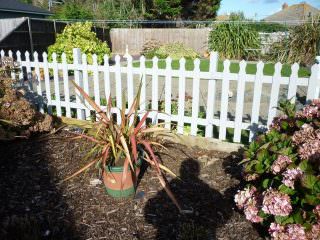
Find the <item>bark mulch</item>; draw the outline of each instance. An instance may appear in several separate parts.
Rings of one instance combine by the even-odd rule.
[[[162,189],[152,169],[147,165],[137,190],[136,196],[129,199],[114,199],[105,194],[103,184],[93,185],[90,181],[99,178],[98,172],[93,169],[82,175],[59,185],[61,180],[69,176],[85,164],[84,155],[91,148],[85,141],[70,141],[66,138],[72,134],[64,130],[49,139],[41,140],[36,138],[4,143],[0,142],[0,239],[30,240],[45,239],[55,240],[74,239],[88,240],[105,239],[110,240],[117,239],[184,239],[261,239],[256,228],[249,223],[242,214],[236,211],[233,201],[233,196],[239,184],[240,170],[237,164],[239,160],[236,155],[213,151],[207,151],[176,144],[168,144],[168,151],[160,150],[158,155],[167,167],[178,175],[180,179],[168,177],[168,183],[184,210],[184,214],[179,214],[176,208]]]

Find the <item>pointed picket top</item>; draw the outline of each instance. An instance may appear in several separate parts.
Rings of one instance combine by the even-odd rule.
[[[34,60],[37,61],[38,61],[38,54],[36,50],[33,55],[34,56]]]
[[[247,63],[245,60],[242,60],[239,64],[240,69],[239,72],[240,73],[246,73],[246,69]]]
[[[230,72],[230,67],[231,63],[229,59],[226,59],[223,63],[224,68],[223,72],[227,73]]]
[[[181,58],[179,61],[180,67],[180,69],[184,70],[185,69],[186,59],[185,58]]]
[[[168,56],[165,61],[166,61],[166,67],[167,69],[171,69],[172,65],[172,58],[169,56]]]
[[[197,57],[194,61],[194,69],[196,69],[200,68],[200,59],[198,58]]]
[[[107,66],[109,65],[109,57],[106,53],[103,58],[104,60],[104,65]]]
[[[130,61],[132,64],[133,58],[131,55],[127,55],[127,60],[128,64]]]
[[[210,53],[210,60],[212,60],[218,58],[218,52],[214,51],[213,51],[211,52]]]
[[[8,52],[8,56],[12,58],[13,57],[13,53],[10,49]]]
[[[57,54],[55,52],[52,54],[52,58],[53,62],[57,62]]]
[[[99,64],[98,63],[97,55],[95,54],[92,55],[93,64],[95,65]]]
[[[47,60],[48,54],[45,52],[42,53],[43,60]],[[18,52],[17,53],[18,55]]]
[[[145,62],[146,60],[145,56],[143,55],[142,55],[139,60],[141,61],[139,62]]]
[[[277,62],[275,65],[275,70],[274,75],[279,76],[281,76],[282,64],[283,63]]]
[[[4,58],[5,54],[4,50],[1,50],[0,52],[2,58],[3,56]]]
[[[19,62],[21,62],[21,52],[19,50],[16,52],[17,60]]]
[[[116,64],[120,64],[121,57],[119,56],[121,55],[117,55],[116,54],[115,59]]]
[[[67,57],[65,53],[62,53],[61,57],[62,59],[62,63],[67,63]]]
[[[264,62],[263,61],[259,61],[257,64],[257,73],[263,73],[264,66]]]
[[[30,54],[27,50],[25,53],[25,55],[26,59],[30,61]]]
[[[154,63],[158,63],[159,59],[157,56],[154,56],[152,59],[153,64]]]
[[[298,63],[294,63],[291,67],[291,76],[298,76],[299,69],[300,67]]]

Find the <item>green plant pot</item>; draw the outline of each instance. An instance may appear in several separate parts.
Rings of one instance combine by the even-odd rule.
[[[136,174],[133,173],[130,168],[128,170],[126,174],[127,174],[125,181],[122,182],[123,170],[125,169],[122,167],[106,166],[103,175],[103,179],[106,190],[107,193],[111,196],[115,198],[127,198],[135,194],[137,178],[140,172],[140,168],[142,163],[142,158],[138,158],[138,163],[134,165]]]

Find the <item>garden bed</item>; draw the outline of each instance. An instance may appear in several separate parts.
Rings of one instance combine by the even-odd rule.
[[[0,239],[100,239],[196,239],[248,239],[260,239],[259,235],[256,229],[239,213],[234,209],[233,196],[239,184],[240,172],[237,164],[239,160],[235,155],[214,151],[207,151],[175,144],[168,145],[168,151],[158,152],[160,159],[175,173],[180,176],[181,180],[168,178],[170,186],[184,209],[186,210],[184,215],[179,214],[176,208],[163,191],[152,169],[148,168],[145,172],[139,185],[135,198],[123,200],[116,200],[106,195],[102,184],[92,185],[90,181],[98,178],[96,171],[90,171],[68,182],[57,184],[63,179],[67,177],[84,165],[83,156],[90,147],[84,141],[70,141],[65,139],[72,133],[64,131],[47,139],[39,138],[14,142],[1,143],[0,148]]]

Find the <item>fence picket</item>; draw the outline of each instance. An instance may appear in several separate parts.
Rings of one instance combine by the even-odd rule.
[[[38,98],[39,109],[41,113],[44,113],[43,104],[42,96],[41,81],[40,71],[39,62],[38,53],[35,51],[33,55],[34,55],[35,68],[34,73],[35,73],[34,76],[37,90]]]
[[[212,138],[213,134],[213,125],[215,101],[215,100],[216,80],[212,77],[213,78],[208,80],[208,91],[207,102],[206,117],[207,123],[205,131],[205,137],[208,138]],[[216,72],[217,72],[218,64],[218,53],[213,51],[210,55],[210,63],[209,72],[213,77]]]
[[[177,133],[179,134],[183,134],[184,132],[184,125],[185,107],[185,86],[186,82],[185,71],[185,66],[186,62],[185,58],[181,58],[179,62],[180,67],[179,72],[179,89],[178,108],[178,116]]]
[[[271,126],[270,125],[273,119],[276,115],[277,111],[276,107],[277,107],[279,95],[280,87],[280,82],[279,80],[281,76],[282,65],[279,61],[275,66],[275,72],[272,81],[271,93],[270,98],[269,111],[268,115],[267,126]]]
[[[104,66],[103,70],[104,76],[104,87],[106,100],[108,101],[110,96],[110,78],[109,59],[108,55],[105,55],[104,58]],[[105,104],[108,105],[108,102]]]
[[[30,55],[28,51],[26,51],[25,54],[26,67],[27,79],[30,92],[31,91],[33,91],[33,81],[31,68]],[[1,54],[2,56],[2,52],[1,50]]]
[[[319,90],[320,72],[320,64],[314,64],[311,69],[311,75],[309,81],[308,89],[307,94],[307,101],[311,101],[312,99],[320,97],[319,96]]]
[[[224,67],[222,83],[222,89],[220,107],[220,120],[219,135],[219,139],[221,140],[225,140],[226,138],[226,126],[228,110],[229,94],[228,96],[229,90],[229,80],[230,66],[230,62],[229,60],[225,60],[224,63]]]
[[[74,75],[75,83],[81,87],[83,87],[82,75],[78,69],[81,64],[81,52],[79,48],[74,48],[73,51],[74,70]],[[86,117],[84,112],[83,109],[77,108],[77,119],[84,120]],[[80,92],[76,89],[75,88],[76,102],[77,104],[81,104],[81,100],[83,100],[82,96],[81,98]]]
[[[51,114],[52,114],[52,100],[51,95],[50,78],[49,73],[48,60],[48,56],[46,52],[45,51],[42,55],[43,59],[44,73],[45,86],[45,90],[47,102],[48,113]],[[17,52],[18,60],[19,62],[19,57],[21,62],[20,52]],[[21,78],[23,79],[23,75]]]
[[[18,51],[16,52],[17,60],[18,64],[19,62],[19,68],[20,70],[19,75],[19,79],[21,86],[24,86],[23,70],[23,67],[21,63],[22,62],[21,57],[21,53],[22,52]]]
[[[53,65],[53,69],[54,85],[55,96],[57,116],[62,116],[61,104],[60,93],[59,79],[58,66],[57,57],[56,53],[53,53],[52,56],[53,62],[52,60]]]
[[[153,116],[152,121],[153,124],[157,124],[158,122],[158,90],[159,86],[158,81],[158,58],[155,56],[152,60],[153,64],[152,71],[152,110],[156,112],[155,113]]]
[[[170,129],[171,129],[171,111],[172,97],[171,99],[172,91],[172,59],[169,57],[167,57],[166,60],[165,83],[165,111],[166,115],[165,124],[165,128]]]
[[[146,107],[146,75],[145,71],[146,67],[145,66],[145,62],[146,60],[144,56],[141,56],[140,59],[140,75],[141,87],[140,104],[140,109],[143,113],[145,111]]]
[[[115,78],[116,84],[115,82],[116,88],[116,97],[117,115],[117,123],[120,124],[121,124],[121,115],[119,109],[123,108],[122,107],[122,91],[121,74],[120,57],[119,55],[116,55],[115,60]]]
[[[94,91],[95,103],[99,106],[101,105],[100,100],[100,88],[99,77],[98,64],[97,55],[95,54],[92,55],[93,63],[93,75],[94,87]]]
[[[287,98],[293,103],[295,103],[297,90],[297,85],[298,77],[299,65],[300,64],[296,63],[291,66],[291,70],[292,72],[289,81],[288,92],[288,96]]]
[[[13,53],[10,49],[8,52],[8,54],[9,58],[13,59]],[[12,71],[11,74],[11,79],[16,79],[16,75],[14,71]]]
[[[199,105],[199,101],[200,81],[200,58],[199,60],[198,58],[194,60],[194,76],[193,81],[192,100],[192,117],[191,130],[190,134],[193,136],[195,136],[197,135],[198,125]]]
[[[238,142],[237,143],[241,141],[241,136],[243,116],[244,99],[245,87],[246,68],[247,64],[243,59],[240,63],[240,69],[238,77],[237,88],[237,95],[236,106],[235,119],[234,138],[234,142]]]
[[[67,58],[65,53],[63,53],[61,57],[62,57],[63,73],[63,79],[64,91],[65,103],[66,113],[66,117],[71,118],[70,98],[69,85],[68,67],[67,62]]]
[[[89,80],[88,69],[87,56],[86,54],[82,54],[81,57],[82,60],[81,63],[83,67],[82,75],[83,85],[83,89],[90,97],[89,86]],[[84,100],[86,106],[84,112],[85,110],[85,119],[89,120],[91,113],[90,115],[90,110],[89,108],[90,106],[87,100],[85,99],[79,98],[82,100]]]
[[[254,90],[253,101],[251,119],[251,126],[249,139],[250,139],[251,142],[254,136],[254,135],[258,129],[259,117],[260,105],[262,89],[262,82],[263,74],[264,64],[262,61],[258,61],[260,62],[257,65],[257,70],[254,85]]]

